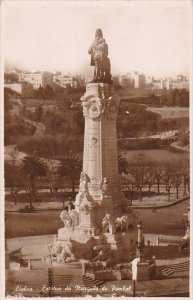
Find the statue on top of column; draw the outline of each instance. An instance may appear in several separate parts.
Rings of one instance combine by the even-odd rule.
[[[92,43],[91,47],[89,48],[88,52],[91,56],[91,66],[95,66],[94,75],[92,82],[100,82],[112,84],[113,83],[111,79],[110,68],[110,60],[108,57],[108,46],[104,38],[103,37],[102,31],[101,29],[97,29],[95,34],[95,38]]]

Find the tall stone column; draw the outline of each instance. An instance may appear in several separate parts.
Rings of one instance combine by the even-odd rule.
[[[90,195],[94,197],[95,201],[101,200],[101,184],[104,178],[108,178],[109,183],[111,187],[111,193],[113,196],[113,203],[119,202],[118,201],[115,196],[117,195],[117,189],[119,189],[119,176],[118,172],[117,149],[116,119],[120,97],[113,95],[114,90],[113,85],[102,83],[88,83],[86,89],[85,95],[81,98],[85,120],[84,146],[83,165],[83,170],[90,178],[89,191]]]
[[[100,223],[107,212],[113,215],[116,209],[120,208],[123,195],[121,192],[120,181],[120,177],[118,171],[117,137],[116,130],[116,120],[120,98],[114,94],[114,89],[113,85],[102,83],[88,83],[86,87],[86,92],[81,99],[85,121],[84,142],[83,165],[83,171],[88,177],[88,188],[89,194],[95,204],[96,214],[96,223]],[[80,206],[80,198],[78,194],[76,200],[76,205]],[[80,227],[83,221],[84,220],[80,220]]]

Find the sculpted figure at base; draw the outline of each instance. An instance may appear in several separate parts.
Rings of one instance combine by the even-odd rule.
[[[72,226],[73,228],[79,225],[79,216],[78,212],[74,209],[73,208],[70,212],[70,216],[72,221]]]
[[[117,217],[115,220],[116,232],[117,230],[124,231],[125,231],[130,227],[134,226],[134,219],[133,215],[129,214],[127,214],[120,217]]]
[[[116,231],[115,221],[112,215],[110,214],[106,214],[104,218],[103,219],[102,224],[103,232],[108,232],[112,234],[114,234]]]
[[[95,246],[93,249],[94,258],[91,259],[91,262],[101,261],[105,261],[111,258],[111,250],[108,245],[102,245],[100,246]]]
[[[64,227],[68,229],[73,228],[79,225],[79,216],[78,212],[74,209],[70,210],[69,212],[65,210],[62,211],[60,215],[61,220],[64,224]]]
[[[85,199],[89,200],[90,198],[89,190],[88,187],[88,183],[90,183],[90,179],[87,174],[83,171],[82,171],[80,175],[80,176],[79,193],[77,194],[75,203],[76,207],[79,207],[83,199]]]
[[[64,227],[68,229],[72,227],[72,220],[68,211],[64,210],[63,210],[60,215],[60,218],[63,223],[64,223]]]
[[[120,229],[121,231],[126,230],[128,229],[129,221],[129,220],[128,216],[124,216],[116,218],[116,222],[115,220],[116,225],[116,229]]]
[[[54,244],[50,244],[49,243],[48,248],[51,254],[51,260],[56,262],[59,263],[65,263],[77,261],[77,260],[74,255],[72,251],[72,245],[70,241],[68,241],[65,246],[61,246],[61,244],[59,243]]]
[[[102,31],[101,29],[97,29],[95,34],[95,38],[91,46],[88,51],[88,52],[91,56],[91,66],[95,66],[93,82],[101,82],[113,84],[112,83],[110,71],[110,61],[108,57],[108,46],[104,38],[103,37]]]

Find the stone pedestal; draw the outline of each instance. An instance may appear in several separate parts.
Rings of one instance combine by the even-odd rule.
[[[116,120],[120,98],[114,94],[114,86],[104,83],[88,83],[86,87],[86,92],[81,99],[85,121],[83,161],[83,169],[80,176],[79,192],[76,197],[75,205],[75,209],[79,216],[79,223],[75,227],[72,223],[72,229],[66,228],[59,229],[57,241],[67,241],[69,237],[76,242],[81,248],[80,240],[82,236],[82,248],[86,249],[83,244],[88,237],[93,237],[92,246],[100,244],[103,238],[103,245],[108,244],[112,251],[114,257],[119,256],[119,261],[124,257],[129,257],[129,251],[131,247],[131,239],[135,245],[136,237],[135,222],[135,218],[121,190],[121,183],[118,168],[117,138],[116,129]],[[70,225],[70,211],[68,216],[64,215]],[[89,247],[92,245],[88,242]]]

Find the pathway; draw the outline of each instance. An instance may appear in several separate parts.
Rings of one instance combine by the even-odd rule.
[[[179,150],[183,152],[190,152],[190,145],[185,146],[181,146],[176,142],[175,142],[171,144],[170,147],[171,148],[175,148],[173,149]]]

